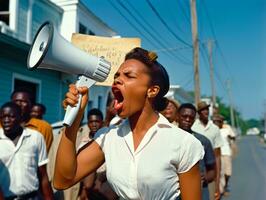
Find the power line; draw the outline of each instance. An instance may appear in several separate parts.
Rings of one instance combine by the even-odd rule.
[[[189,70],[185,75],[184,72],[182,77],[180,77],[179,84],[183,86],[182,87],[186,86],[187,85],[189,81],[193,82],[193,74],[194,72],[192,68],[190,69]]]
[[[156,9],[152,4],[150,1],[151,0],[146,0],[146,1],[151,9],[152,9],[155,14],[159,19],[161,22],[166,28],[177,40],[186,45],[192,47],[192,45],[188,43],[181,38],[173,31],[172,30],[168,25],[163,19],[160,15],[158,11]]]
[[[203,13],[204,11],[208,20],[209,26],[212,34],[215,41],[216,46],[219,53],[222,58],[222,60],[226,67],[229,74],[230,76],[231,74],[231,73],[225,58],[223,53],[221,49],[215,33],[214,27],[213,25],[209,14],[205,3],[204,0],[202,0],[203,8]],[[214,74],[218,83],[219,83],[220,88],[226,93],[227,90],[225,85],[224,82],[221,77],[219,73],[217,72],[217,68],[214,68]],[[206,60],[207,54],[205,49],[202,44],[202,50],[201,49],[202,56],[204,59],[205,62]],[[205,42],[200,42],[203,44]]]
[[[125,0],[124,0],[137,15],[138,16],[139,16],[144,23],[152,30],[156,33],[156,35],[160,37],[160,39],[164,39],[164,37],[155,29],[145,20],[145,16],[144,18],[143,15],[129,2],[131,1]],[[129,10],[125,8],[133,18],[137,21],[138,21]],[[146,30],[146,28],[144,25],[143,27],[141,22],[138,23]],[[149,34],[153,35],[154,38],[154,35],[149,31],[148,30],[146,31],[150,33]],[[123,4],[122,1],[118,0],[120,4]],[[165,39],[164,41],[169,44],[168,45],[169,47],[170,45],[170,43],[168,43]]]
[[[115,10],[130,24],[135,30],[147,40],[154,46],[157,48],[160,48],[157,45],[157,43],[155,43],[143,34],[140,29],[139,30],[137,26],[136,26],[129,20],[128,19],[120,10],[118,7],[113,4],[111,0],[108,0],[108,1]],[[179,61],[186,65],[188,65],[191,63],[187,63],[187,62],[180,59],[179,60]],[[176,59],[177,58],[176,55],[172,55],[173,57],[173,59]]]
[[[156,46],[156,48],[158,48],[157,44],[152,41],[142,33],[140,29],[138,29],[138,27],[134,25],[131,21],[129,21],[125,15],[121,12],[117,6],[115,6],[111,0],[108,0],[108,1],[113,8],[121,15],[124,19],[125,20],[141,35],[154,46]]]
[[[208,58],[208,54],[204,46],[204,42],[203,42],[199,39],[200,44],[200,48],[201,56],[203,59],[203,60],[205,63],[204,67],[206,68],[207,72],[209,71],[207,67],[209,65]],[[224,84],[224,83],[221,78],[219,73],[217,73],[216,67],[214,70],[214,74],[218,83],[219,83],[220,88],[224,91],[226,91],[227,90]],[[208,18],[212,32],[214,36],[216,42],[217,44],[217,38],[216,40],[214,29],[211,23],[209,15],[208,14]],[[219,47],[216,44],[217,48]],[[183,11],[184,13],[186,12],[184,11]],[[225,59],[224,60],[225,62]]]
[[[168,48],[164,48],[155,50],[153,50],[157,52],[172,51],[177,51],[187,49],[192,49],[189,47],[170,47]]]
[[[203,7],[205,11],[210,27],[210,29],[214,38],[216,42],[217,49],[218,49],[224,63],[224,64],[228,71],[230,75],[230,77],[232,73],[231,73],[230,69],[226,60],[223,52],[217,39],[213,24],[210,17],[207,7],[205,3],[205,0],[201,0],[203,5]]]
[[[178,4],[176,8],[176,5],[173,4],[173,6],[169,6],[168,13],[170,17],[173,21],[173,27],[175,27],[177,31],[178,31],[186,35],[187,33],[188,32],[180,27],[181,23],[178,23],[182,21],[180,17],[179,19],[178,13],[179,15],[179,8]]]
[[[208,58],[208,54],[206,49],[204,45],[205,45],[205,42],[204,42],[200,40],[200,47],[201,57],[202,57],[205,64],[204,67],[205,67],[207,72],[210,70],[206,67],[209,66]],[[222,81],[222,79],[219,73],[218,73],[216,68],[214,68],[214,74],[216,78],[218,83],[219,83],[220,88],[225,92],[227,91],[226,87],[224,83],[224,81]]]
[[[191,77],[186,80],[188,81],[183,84],[182,85],[183,88],[187,88],[193,84],[193,76],[189,76]],[[192,73],[193,73],[193,72],[192,71]]]
[[[188,23],[190,27],[191,25],[191,24],[189,16],[186,12],[180,0],[176,0],[177,4],[178,4],[181,11],[184,16],[184,17]]]
[[[205,63],[204,67],[205,67],[207,71],[209,71],[207,67],[207,65],[209,65],[208,59],[208,55],[203,43],[200,43],[200,47],[201,47],[200,49],[202,57]],[[215,67],[214,72],[214,74],[218,81],[218,82],[223,90],[226,91],[227,91],[227,90],[219,74],[219,72],[218,74]]]
[[[162,35],[160,39],[156,39],[157,36],[146,28],[141,21],[137,19],[131,11],[125,6],[121,0],[118,0],[119,5],[136,21],[138,25],[142,27],[152,38],[154,40],[160,44],[160,45],[166,49],[167,47],[162,41],[161,43]],[[172,53],[173,52],[166,51],[164,52],[169,52],[175,59],[177,58],[178,60],[184,64],[190,64],[190,61],[186,60],[188,59],[186,58],[181,55],[177,55]],[[138,16],[141,16],[141,15],[127,0],[127,3],[131,6],[131,10],[132,9],[136,12]],[[145,21],[143,17],[142,17],[142,21],[143,21],[152,29],[153,29],[150,24]]]

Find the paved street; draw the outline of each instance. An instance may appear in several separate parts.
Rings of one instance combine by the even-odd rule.
[[[238,154],[233,161],[233,173],[232,177],[230,181],[230,189],[231,193],[228,197],[224,197],[223,200],[266,200],[266,145],[261,143],[258,137],[254,136],[246,136],[238,140]]]

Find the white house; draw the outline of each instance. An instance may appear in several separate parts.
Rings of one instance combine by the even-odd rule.
[[[170,88],[167,94],[166,93],[166,97],[177,100],[178,102],[182,104],[183,103],[193,103],[194,100],[192,96],[187,93],[180,85],[170,85]]]
[[[84,34],[101,36],[112,37],[117,36],[117,33],[113,30],[96,16],[79,0],[50,0],[58,6],[64,10],[61,25],[61,33],[63,37],[70,41],[71,39],[72,33],[80,33]],[[94,108],[100,108],[105,115],[105,109],[108,98],[110,91],[110,87],[98,86],[92,86],[90,90],[90,98],[87,109]],[[68,75],[64,77],[69,77]]]

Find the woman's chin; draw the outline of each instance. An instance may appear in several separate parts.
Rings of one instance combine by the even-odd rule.
[[[121,118],[123,119],[128,118],[132,115],[130,112],[125,109],[121,109],[117,111],[117,115]]]
[[[126,114],[122,112],[118,112],[117,114],[120,118],[124,119],[128,117],[128,115],[126,115]]]

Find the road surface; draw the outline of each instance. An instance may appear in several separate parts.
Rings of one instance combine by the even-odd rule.
[[[230,195],[221,199],[223,200],[266,200],[266,146],[264,143],[260,142],[259,137],[255,136],[245,136],[237,141],[238,149],[238,153],[233,160],[233,173],[229,185]]]

